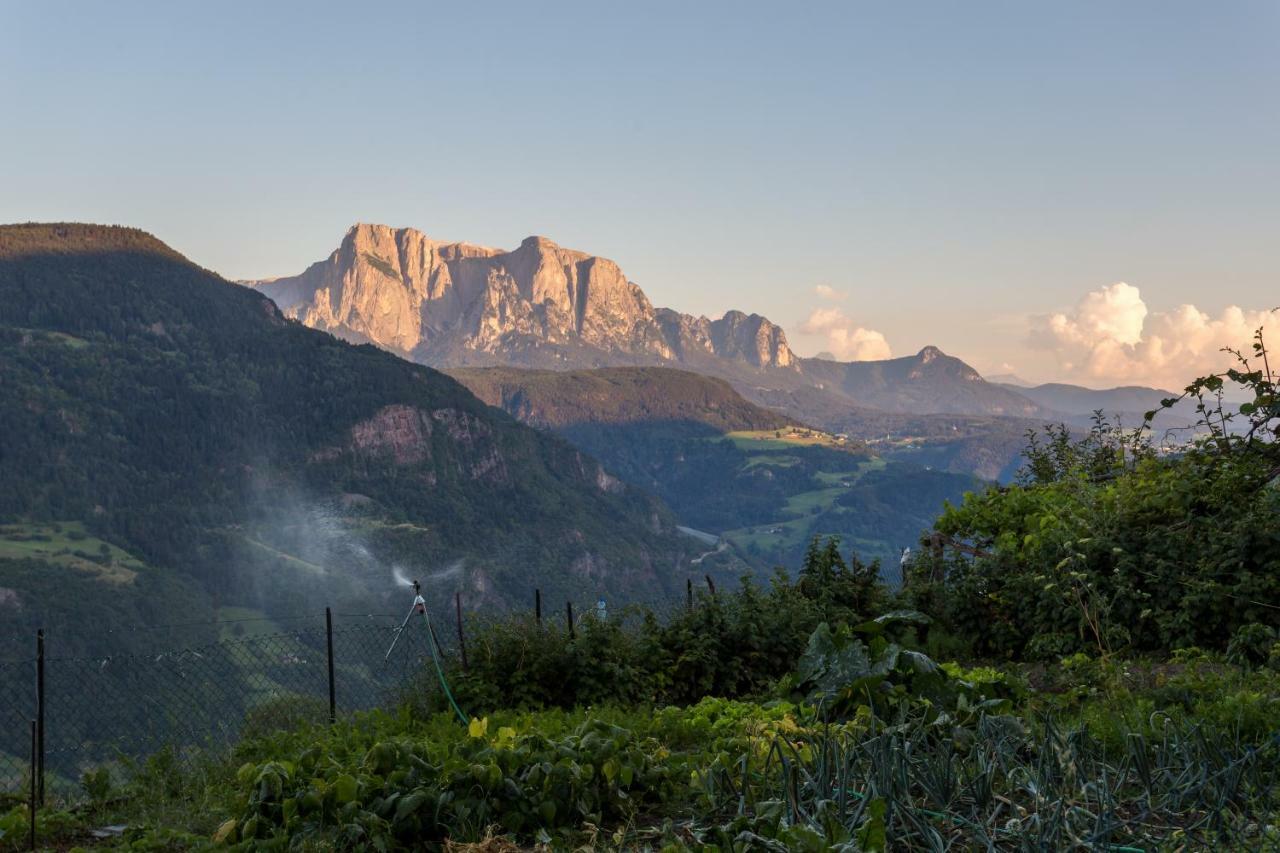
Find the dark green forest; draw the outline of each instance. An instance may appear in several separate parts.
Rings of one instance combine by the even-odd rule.
[[[865,558],[896,564],[902,549],[913,544],[921,531],[930,526],[947,501],[958,502],[967,491],[985,489],[985,482],[974,476],[931,468],[923,453],[896,453],[882,461],[883,449],[874,450],[859,440],[810,444],[768,440],[798,426],[802,433],[811,430],[779,413],[748,402],[724,381],[668,368],[615,368],[560,372],[491,368],[450,371],[481,398],[528,423],[557,432],[625,481],[658,496],[690,527],[724,536],[746,558],[765,571],[779,565],[797,565],[813,535],[841,536]]]
[[[788,426],[793,421],[781,413],[755,405],[741,397],[726,380],[676,369],[651,367],[626,367],[565,371],[553,371],[506,368],[451,369],[445,372],[459,380],[482,400],[503,409],[527,423],[543,427],[558,428],[581,424],[696,423],[721,433],[743,430],[773,430]]]
[[[150,236],[131,229],[71,225],[0,228],[0,381],[0,516],[12,540],[0,557],[20,555],[23,525],[81,522],[92,539],[131,554],[149,572],[175,573],[203,591],[187,600],[188,609],[240,604],[295,608],[328,599],[378,600],[389,583],[391,562],[422,573],[462,559],[464,590],[494,605],[527,598],[539,583],[556,597],[656,596],[682,589],[681,555],[693,549],[662,505],[633,489],[600,486],[599,465],[559,438],[539,433],[486,406],[449,377],[367,346],[354,346],[284,319],[269,300],[193,265]],[[26,624],[47,600],[40,584],[26,585],[18,572],[18,600],[27,606],[0,609],[7,624]],[[52,573],[79,572],[70,547],[46,561]],[[112,602],[140,593],[142,586],[118,582],[105,590]]]

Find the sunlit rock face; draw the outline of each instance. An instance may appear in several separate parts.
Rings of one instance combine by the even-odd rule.
[[[371,342],[424,362],[436,364],[509,363],[532,366],[587,367],[608,364],[684,363],[690,356],[722,359],[757,368],[793,368],[796,362],[781,328],[761,316],[732,311],[716,321],[656,308],[613,261],[562,247],[543,237],[528,237],[512,252],[462,243],[440,243],[415,230],[360,224],[351,228],[334,254],[295,277],[249,282],[274,300],[286,314],[306,324],[353,340]]]
[[[372,343],[416,361],[440,368],[508,366],[562,370],[633,366],[675,366],[726,380],[751,401],[785,410],[807,423],[841,427],[850,406],[894,412],[973,414],[1039,418],[1045,410],[1013,391],[987,382],[970,366],[932,346],[903,358],[855,362],[795,356],[782,328],[762,316],[730,310],[717,320],[653,306],[642,290],[611,260],[563,247],[544,237],[528,237],[511,251],[465,243],[436,241],[415,230],[360,224],[352,227],[332,255],[293,277],[247,283],[271,298],[288,317],[358,343]]]

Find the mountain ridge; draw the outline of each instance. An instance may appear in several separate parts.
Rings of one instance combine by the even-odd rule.
[[[1100,389],[1095,389],[1063,382],[1049,382],[1017,388],[1018,392],[1049,409],[1073,415],[1087,415],[1098,409],[1113,413],[1143,412],[1160,407],[1162,399],[1177,398],[1180,394],[1147,386],[1129,385]]]
[[[479,399],[539,428],[562,428],[582,423],[624,424],[637,422],[698,423],[724,432],[739,431],[777,430],[795,424],[794,420],[776,411],[748,402],[725,380],[685,370],[659,367],[621,367],[566,371],[556,371],[513,368],[454,368],[443,371],[471,390]]]
[[[725,358],[739,358],[756,366],[786,367],[795,360],[780,329],[758,316],[729,311],[717,321],[654,308],[639,287],[625,278],[616,262],[563,247],[545,237],[530,236],[509,252],[468,243],[436,241],[413,229],[359,223],[347,231],[338,250],[297,276],[244,282],[274,299],[286,312],[310,326],[365,339],[424,363],[487,366],[500,351],[529,367],[579,366],[569,361],[627,359],[642,363],[686,357],[696,349]]]
[[[931,346],[916,355],[879,362],[841,362],[799,357],[792,351],[782,328],[759,314],[729,309],[717,320],[653,306],[641,288],[626,277],[616,262],[564,247],[545,237],[528,237],[510,251],[467,243],[437,241],[414,229],[360,223],[349,228],[337,250],[296,276],[245,282],[274,300],[288,316],[354,341],[375,343],[413,360],[439,367],[515,367],[562,370],[630,366],[661,366],[685,369],[729,380],[747,398],[760,403],[756,394],[816,386],[832,396],[864,407],[919,413],[1005,414],[1031,418],[1043,414],[1041,407],[1013,391],[988,383],[969,366]]]
[[[202,269],[145,232],[105,225],[0,226],[0,425],[6,441],[0,451],[0,521],[13,525],[82,523],[89,535],[132,555],[145,569],[128,568],[142,580],[172,572],[200,585],[210,599],[256,607],[235,597],[288,601],[351,594],[375,601],[391,590],[389,562],[402,561],[408,572],[464,560],[456,582],[475,605],[506,606],[523,601],[536,583],[548,594],[633,597],[679,592],[683,561],[695,551],[660,502],[615,480],[597,462],[562,439],[539,432],[484,404],[451,377],[370,346],[354,346],[290,321],[264,296]],[[111,588],[115,601],[134,587]],[[23,587],[16,601],[39,596]]]

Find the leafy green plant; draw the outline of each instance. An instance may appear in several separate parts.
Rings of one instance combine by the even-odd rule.
[[[81,785],[91,804],[100,804],[106,801],[111,794],[113,789],[112,779],[110,769],[105,766],[93,769],[87,770],[81,776]]]
[[[736,697],[770,694],[775,683],[792,671],[815,627],[821,622],[856,623],[884,609],[889,596],[876,568],[842,556],[838,537],[814,542],[795,583],[780,570],[765,588],[745,578],[738,589],[699,594],[691,607],[674,609],[663,618],[641,607],[603,621],[590,614],[579,621],[572,636],[550,621],[543,626],[524,616],[486,623],[469,636],[468,668],[463,672],[459,658],[451,660],[456,697],[464,708],[481,712],[501,707],[564,708],[608,702],[627,704],[693,704],[707,696]],[[427,712],[443,708],[443,698],[429,680],[415,686],[410,696]]]
[[[1005,679],[990,672],[986,678],[957,678],[924,654],[891,641],[888,634],[897,626],[927,622],[927,617],[915,611],[894,611],[852,627],[842,625],[833,630],[825,622],[816,628],[798,665],[795,681],[807,702],[816,706],[825,719],[850,719],[864,710],[881,717],[899,716],[911,710],[922,710],[931,720],[946,712],[968,716],[1007,711],[1011,704],[1008,697],[997,695],[994,685],[1006,686]]]
[[[1270,663],[1273,650],[1280,640],[1280,635],[1274,627],[1258,623],[1252,623],[1239,627],[1227,647],[1227,659],[1238,664],[1255,666]]]
[[[462,737],[451,737],[447,743],[402,736],[373,741],[365,748],[343,743],[335,750],[307,748],[292,758],[245,764],[236,776],[244,796],[233,834],[241,840],[304,836],[339,844],[383,846],[414,841],[479,838],[494,824],[522,837],[584,826],[623,823],[640,808],[657,803],[679,778],[674,768],[662,762],[658,743],[601,720],[586,720],[564,735],[553,737],[501,725],[493,732],[487,721],[476,721]]]
[[[1276,425],[1274,380],[1269,370],[1240,369],[1193,382],[1186,393],[1200,398],[1201,434],[1191,443],[1158,453],[1149,441],[1149,424],[1134,432],[1099,418],[1090,433],[1077,440],[1064,428],[1049,430],[1047,442],[1030,435],[1022,481],[1007,488],[968,496],[962,505],[946,509],[928,540],[933,546],[913,564],[902,600],[934,616],[949,634],[970,639],[974,654],[1012,659],[1054,659],[1086,648],[1096,654],[1161,652],[1190,645],[1221,651],[1247,624],[1280,627],[1280,539],[1274,535],[1280,513],[1280,489],[1271,487],[1280,471],[1280,444],[1272,439]],[[1222,401],[1224,378],[1235,381],[1252,396],[1245,425],[1238,425]],[[1255,348],[1265,363],[1266,353],[1260,337]],[[1217,395],[1217,406],[1205,402],[1208,394]]]

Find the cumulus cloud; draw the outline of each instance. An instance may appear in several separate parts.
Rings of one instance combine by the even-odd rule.
[[[799,328],[801,333],[821,336],[825,338],[825,348],[841,360],[857,361],[886,359],[891,357],[891,350],[884,336],[879,332],[859,326],[837,307],[815,309]]]
[[[1167,312],[1150,312],[1136,287],[1121,282],[1087,293],[1070,313],[1059,313],[1033,318],[1032,343],[1056,352],[1062,369],[1074,377],[1117,384],[1149,384],[1178,391],[1198,376],[1221,370],[1233,363],[1233,358],[1221,351],[1224,346],[1249,351],[1254,332],[1261,327],[1271,340],[1280,343],[1280,313],[1229,306],[1215,317],[1188,303]]]
[[[830,301],[842,301],[846,298],[846,294],[826,284],[818,284],[813,288],[813,292],[822,299]]]

